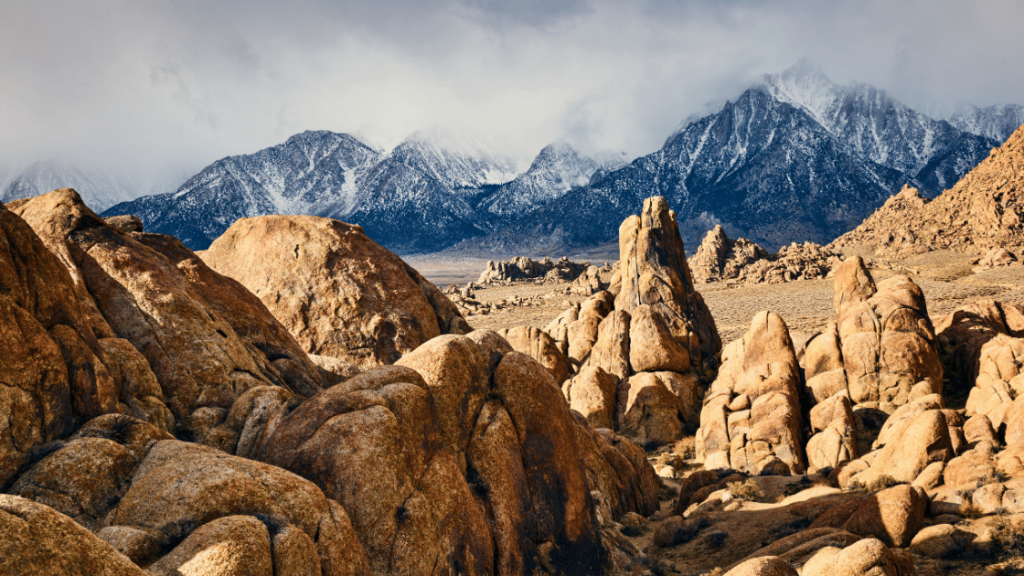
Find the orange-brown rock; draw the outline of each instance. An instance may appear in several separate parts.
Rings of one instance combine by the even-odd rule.
[[[172,438],[168,433],[149,424],[125,416],[110,414],[91,420],[66,442],[57,442],[51,447],[55,449],[18,477],[7,491],[49,506],[89,529],[98,529],[106,516],[120,500],[130,485],[135,470],[155,442]]]
[[[694,431],[699,424],[701,392],[695,375],[666,372],[642,372],[630,377],[626,383],[627,396],[619,425],[620,430],[628,430],[639,438],[667,443],[683,437],[685,431]]]
[[[700,377],[710,379],[717,367],[722,344],[712,317],[700,294],[695,289],[675,217],[663,197],[653,197],[645,200],[641,216],[628,217],[619,228],[621,290],[615,300],[615,310],[631,313],[637,306],[648,305],[667,327],[676,341],[687,348],[691,363]]]
[[[18,496],[0,494],[0,573],[23,576],[48,576],[56,574],[71,576],[143,576],[147,574],[122,554],[70,518],[46,506]]]
[[[615,429],[617,394],[619,378],[596,366],[586,366],[575,376],[563,386],[564,395],[569,403],[570,409],[578,413],[595,428]]]
[[[126,339],[145,356],[160,384],[168,407],[179,421],[183,432],[200,436],[219,422],[240,394],[255,386],[283,383],[266,356],[237,335],[229,322],[198,290],[170,259],[134,237],[135,233],[125,235],[112,228],[85,206],[73,190],[63,189],[17,203],[15,209],[38,234],[51,251],[58,255],[80,287],[79,297],[95,304],[117,337]]]
[[[954,386],[952,391],[960,393],[969,392],[975,385],[980,369],[979,363],[984,345],[1000,334],[1019,338],[1024,337],[1024,306],[1015,303],[994,301],[989,299],[972,302],[958,308],[938,321],[935,326],[943,362],[946,369],[950,372],[948,378]]]
[[[915,563],[912,555],[903,550],[888,547],[877,538],[866,538],[844,548],[830,547],[822,549],[808,560],[802,568],[801,576],[859,576],[863,575],[880,576],[914,576],[916,572]]]
[[[498,332],[509,342],[514,350],[530,355],[548,369],[559,384],[565,381],[569,375],[570,364],[568,359],[559,348],[557,343],[548,333],[531,326],[521,326]]]
[[[841,528],[847,531],[864,536],[873,536],[889,546],[903,547],[909,544],[922,525],[929,498],[923,489],[906,485],[901,485],[883,490],[860,501],[842,505],[822,515],[811,526],[812,528],[827,527]]]
[[[314,544],[322,573],[334,575],[369,574],[369,565],[357,534],[341,506],[329,499],[311,482],[278,468],[227,454],[209,447],[166,439],[155,444],[136,470],[130,487],[107,520],[109,526],[127,526],[152,531],[148,533],[170,538],[190,550],[201,549],[204,543],[218,538],[216,530],[201,528],[210,522],[229,517],[261,515],[281,525],[292,525],[306,534]],[[252,532],[246,531],[239,539],[229,538],[236,546],[252,540]],[[172,551],[162,562],[173,565],[181,555]]]
[[[771,556],[750,559],[746,561],[725,573],[725,576],[798,576],[798,573],[792,564],[780,558]]]
[[[319,372],[292,336],[259,299],[238,282],[214,271],[195,254],[174,237],[164,235],[140,233],[132,236],[137,241],[156,250],[168,259],[190,283],[200,298],[231,325],[237,335],[260,353],[252,355],[262,361],[261,355],[273,368],[261,366],[265,377],[276,384],[286,387],[306,397],[313,395],[326,385]]]
[[[816,397],[836,387],[836,393],[848,393],[854,405],[869,402],[886,402],[899,406],[925,395],[942,392],[942,370],[936,348],[934,331],[929,320],[924,297],[919,287],[905,276],[894,276],[876,286],[862,259],[855,257],[844,262],[837,270],[835,276],[835,295],[837,334],[846,383],[845,391],[840,384],[823,384],[813,378],[831,378],[838,375],[831,371],[809,370],[808,383]],[[834,361],[829,353],[812,357],[810,345],[804,363],[832,366]]]
[[[212,269],[236,280],[257,296],[291,333],[306,352],[336,357],[364,368],[391,363],[428,340],[443,333],[460,333],[469,329],[455,307],[445,296],[395,255],[370,240],[359,227],[328,219],[308,216],[265,216],[237,220],[203,255],[203,259]]]
[[[776,254],[770,254],[760,246],[743,238],[734,241],[728,238],[721,226],[709,231],[689,263],[695,282],[702,283],[722,281],[732,284],[782,283],[795,280],[824,278],[841,263],[841,257],[831,250],[814,243],[792,244],[781,247]]]
[[[978,362],[978,374],[967,401],[966,416],[985,415],[997,431],[1008,422],[1009,410],[1016,400],[1024,395],[1024,338],[1014,338],[1000,333],[982,346]]]
[[[874,245],[876,254],[898,258],[934,249],[952,249],[960,251],[981,251],[989,248],[1024,244],[1024,127],[1017,129],[1001,147],[993,149],[988,157],[974,168],[953,187],[929,202],[921,198],[917,190],[906,187],[854,230],[838,238],[830,246],[837,249],[861,245]]]
[[[707,469],[730,468],[757,474],[798,474],[803,472],[807,465],[803,450],[799,368],[786,325],[781,318],[771,312],[760,312],[753,318],[749,331],[740,339],[728,345],[722,355],[723,363],[718,376],[705,396],[700,418],[700,427],[695,438],[697,455]]]
[[[150,566],[146,571],[153,576],[274,576],[274,562],[272,557],[270,535],[265,524],[253,516],[225,516],[211,521],[198,528],[168,554]]]
[[[809,470],[813,472],[828,468],[835,468],[844,462],[855,459],[858,455],[857,438],[857,430],[851,403],[848,397],[840,394],[831,397],[813,407],[810,412],[810,419],[812,436],[808,441],[806,448]]]
[[[103,361],[105,354],[99,339],[114,335],[100,315],[80,300],[85,291],[78,288],[68,271],[24,220],[0,204],[0,349],[0,413],[5,415],[6,424],[0,430],[0,487],[6,486],[35,446],[66,436],[88,418],[118,409],[117,403],[122,397],[123,383],[113,378]],[[128,390],[126,400],[130,401],[134,390]]]

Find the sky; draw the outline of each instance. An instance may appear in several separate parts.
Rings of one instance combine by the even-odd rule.
[[[1023,0],[615,0],[293,0],[289,1],[69,0],[0,0],[0,179],[34,161],[60,157],[152,187],[188,175],[225,156],[255,152],[307,129],[355,133],[386,149],[416,130],[442,127],[495,143],[525,164],[546,144],[560,138],[587,152],[622,151],[633,157],[656,151],[681,122],[709,102],[735,98],[765,73],[781,72],[806,56],[837,83],[866,82],[884,89],[911,106],[1024,103],[1024,54],[1019,40],[1024,13]]]

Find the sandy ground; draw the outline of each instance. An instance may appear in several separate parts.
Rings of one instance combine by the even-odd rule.
[[[744,333],[754,315],[760,310],[769,309],[780,315],[792,331],[816,332],[833,318],[833,280],[798,280],[783,284],[729,287],[720,282],[698,285],[712,313],[723,342],[730,342]],[[900,261],[871,261],[872,272],[878,282],[897,274],[908,274],[925,292],[930,315],[934,322],[968,301],[987,298],[1024,304],[1024,267],[1010,267],[972,273],[970,261],[975,255],[940,251]],[[543,328],[572,303],[582,301],[584,297],[565,294],[568,283],[539,284],[523,280],[512,285],[477,289],[475,297],[482,302],[497,302],[517,296],[528,300],[526,305],[508,308],[486,315],[468,317],[470,324],[477,328],[496,329],[527,325]],[[421,256],[408,258],[408,262],[442,289],[453,283],[462,286],[477,279],[488,263],[478,258],[459,260]]]

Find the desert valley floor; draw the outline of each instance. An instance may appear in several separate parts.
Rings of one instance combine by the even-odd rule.
[[[940,250],[901,260],[876,260],[867,255],[870,249],[850,250],[848,255],[863,253],[876,281],[898,274],[907,274],[923,289],[931,318],[938,319],[968,301],[985,298],[1024,305],[1024,267],[1003,267],[972,273],[971,261],[981,255]],[[712,313],[724,343],[744,335],[755,312],[763,310],[775,312],[785,320],[792,332],[814,333],[834,318],[832,279],[800,280],[784,283],[728,286],[723,281],[697,285]],[[586,297],[563,293],[570,283],[542,283],[526,280],[514,282],[507,286],[486,286],[476,289],[476,300],[495,303],[518,296],[528,301],[529,305],[505,307],[484,315],[472,316],[467,319],[473,327],[494,330],[524,325],[543,328],[572,303],[584,301]],[[407,261],[438,287],[476,282],[488,260],[480,258],[449,258],[430,255],[405,257]]]

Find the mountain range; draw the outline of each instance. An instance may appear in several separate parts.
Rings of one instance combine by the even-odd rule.
[[[420,253],[444,250],[508,255],[568,253],[612,241],[623,218],[638,211],[644,198],[662,194],[676,212],[686,244],[693,247],[708,229],[720,223],[729,235],[746,237],[772,250],[788,242],[809,240],[826,243],[854,226],[908,182],[930,198],[953,185],[1024,121],[1024,106],[1008,105],[978,108],[966,104],[938,119],[910,108],[881,90],[866,84],[835,85],[819,68],[803,61],[783,73],[768,75],[734,99],[704,114],[693,116],[668,138],[661,149],[629,162],[596,160],[559,141],[544,148],[522,174],[507,154],[460,135],[436,130],[416,132],[388,153],[349,135],[323,131],[304,132],[256,153],[223,158],[204,168],[174,192],[139,198],[107,208],[105,215],[131,213],[140,217],[148,230],[178,236],[192,249],[204,249],[238,218],[266,214],[315,214],[361,225],[369,236],[398,253]]]

